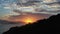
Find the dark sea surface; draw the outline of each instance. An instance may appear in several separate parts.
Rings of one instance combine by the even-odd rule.
[[[21,26],[23,24],[0,24],[0,34],[1,34],[6,31],[10,29],[12,27]]]

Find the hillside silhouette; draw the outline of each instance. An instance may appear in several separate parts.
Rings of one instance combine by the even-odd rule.
[[[2,34],[56,34],[60,33],[60,14],[57,15],[54,15],[50,17],[47,19],[42,20],[38,20],[38,21],[32,24],[28,24],[24,26],[18,27],[13,27],[11,28],[7,31]]]

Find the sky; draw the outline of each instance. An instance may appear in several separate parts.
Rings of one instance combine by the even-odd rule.
[[[59,12],[60,8],[59,9],[60,5],[59,2],[60,0],[30,0],[31,1],[41,1],[39,2],[34,2],[36,3],[29,2],[29,0],[0,0],[0,17],[8,15],[20,15],[16,13],[12,10],[20,10],[19,11],[19,12],[23,12],[21,11],[26,12],[38,13],[47,14],[56,14],[60,13],[60,10]],[[21,4],[22,4],[22,5],[21,6]],[[34,4],[36,5],[33,5]],[[21,7],[22,6],[24,7]],[[36,12],[36,10],[37,10],[37,11]],[[18,12],[18,11],[17,11],[17,12]]]
[[[60,13],[60,0],[0,0],[0,19],[4,20],[13,21],[20,21],[26,19],[25,17],[32,17],[33,19],[33,16],[35,20],[44,19],[42,18],[47,18],[47,16],[56,15]]]
[[[0,20],[5,20],[9,21],[18,22],[26,20],[28,18],[30,18],[34,21],[47,18],[51,16],[52,15],[56,15],[60,13],[60,0],[0,0]],[[16,26],[18,24],[15,25],[16,24],[11,25],[13,24],[10,25],[2,24],[0,24],[0,33],[3,31],[7,30],[6,27],[7,29],[7,25],[9,29],[10,27],[8,26],[13,26],[13,25]],[[9,24],[11,23],[7,23]]]
[[[0,19],[4,19],[8,20],[8,19],[12,17],[10,16],[16,16],[23,15],[27,15],[27,12],[29,15],[29,13],[33,14],[31,13],[36,14],[45,14],[49,15],[47,14],[51,15],[55,15],[60,13],[60,0],[0,0]]]

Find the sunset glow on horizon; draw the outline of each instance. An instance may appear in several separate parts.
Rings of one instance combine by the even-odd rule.
[[[6,30],[7,30],[12,27],[19,26],[23,26],[28,24],[32,24],[36,23],[41,20],[48,19],[50,16],[60,14],[60,0],[0,0],[0,34]]]
[[[21,21],[25,23],[26,24],[32,23],[31,24],[37,21],[45,18],[42,14],[42,17],[41,15],[33,14],[35,15],[31,14],[29,14],[22,17],[24,18],[21,18]],[[37,17],[38,16],[40,17]]]
[[[35,20],[31,18],[28,18],[23,21],[27,24],[35,22]]]

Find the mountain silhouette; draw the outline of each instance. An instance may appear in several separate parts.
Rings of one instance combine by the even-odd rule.
[[[32,24],[28,24],[20,27],[13,27],[11,28],[7,31],[2,34],[56,34],[60,33],[60,14],[56,15],[54,15],[50,17],[47,19],[42,20],[38,20],[38,21]]]

